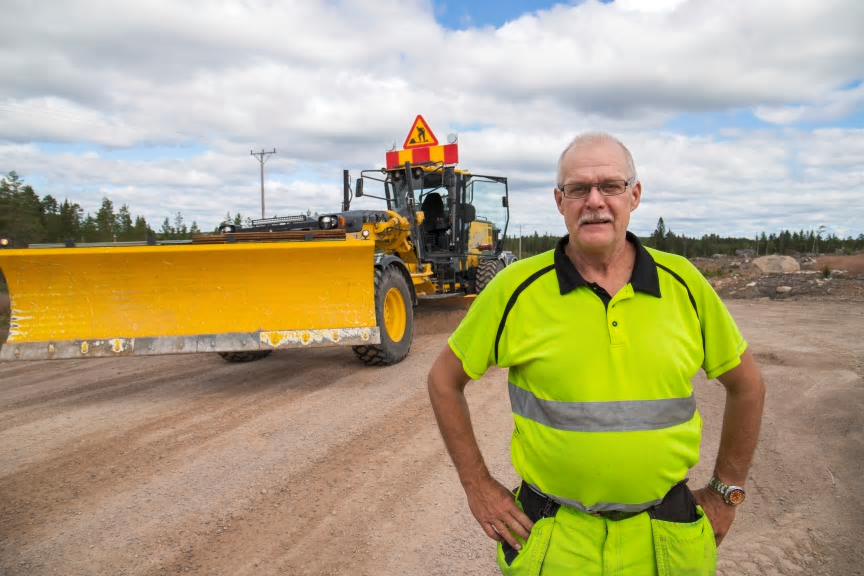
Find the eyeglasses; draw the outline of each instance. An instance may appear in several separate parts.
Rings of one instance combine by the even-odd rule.
[[[587,197],[590,193],[593,187],[597,187],[600,193],[604,196],[612,196],[619,195],[625,192],[627,186],[632,185],[636,180],[636,175],[628,180],[608,180],[596,183],[596,184],[581,182],[563,185],[558,183],[558,188],[566,198],[579,199]]]

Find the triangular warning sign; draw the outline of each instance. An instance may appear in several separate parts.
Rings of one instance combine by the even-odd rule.
[[[434,146],[438,145],[437,139],[421,115],[418,114],[403,146],[404,149],[416,148]]]

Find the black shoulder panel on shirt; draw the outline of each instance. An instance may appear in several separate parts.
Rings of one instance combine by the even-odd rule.
[[[531,284],[545,274],[551,271],[555,270],[555,265],[551,264],[535,272],[520,284],[512,294],[508,301],[498,327],[495,343],[495,362],[498,363],[498,351],[499,343],[503,333],[507,317],[514,306],[520,294]]]
[[[684,287],[687,292],[690,301],[692,306],[698,317],[699,315],[697,306],[695,300],[689,287],[685,281],[678,274],[662,264],[656,263],[657,267],[665,271],[675,279]]]
[[[663,270],[666,272],[681,284],[685,289],[687,291],[688,297],[696,315],[700,325],[700,331],[702,334],[703,350],[705,346],[705,342],[704,329],[702,328],[701,319],[695,299],[689,287],[682,277],[669,268],[655,261],[656,267]]]

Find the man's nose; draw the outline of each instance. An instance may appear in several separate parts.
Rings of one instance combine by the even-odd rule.
[[[606,197],[601,194],[599,189],[599,185],[592,185],[586,198],[586,205],[591,207],[595,207],[604,206]]]

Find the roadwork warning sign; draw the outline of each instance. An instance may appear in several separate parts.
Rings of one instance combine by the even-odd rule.
[[[403,146],[404,149],[416,148],[434,146],[438,145],[437,139],[421,115],[418,115],[415,120]]]

